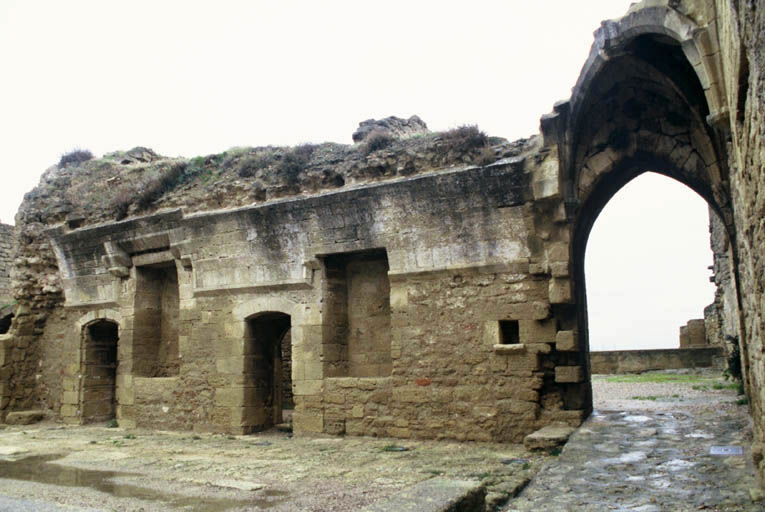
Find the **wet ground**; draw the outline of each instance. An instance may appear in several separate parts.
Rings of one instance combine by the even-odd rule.
[[[765,503],[752,503],[750,489],[758,486],[751,460],[751,429],[747,406],[735,390],[735,384],[720,381],[714,373],[684,373],[649,374],[633,377],[596,377],[593,381],[597,409],[587,422],[573,435],[558,457],[548,463],[523,492],[503,510],[510,511],[578,511],[609,510],[650,512],[667,511],[765,511]]]
[[[757,486],[750,458],[751,432],[747,409],[731,383],[721,380],[718,373],[682,373],[593,378],[597,412],[577,431],[560,454],[530,454],[520,445],[397,440],[368,438],[294,437],[278,432],[241,436],[126,430],[103,426],[67,427],[50,423],[23,427],[0,425],[0,511],[114,510],[123,511],[195,510],[354,511],[434,476],[484,482],[492,504],[498,504],[526,489],[501,509],[526,511],[605,510],[676,511],[694,510],[765,511],[765,504],[751,502],[749,489]]]
[[[66,510],[135,510],[152,511],[179,510],[212,511],[230,510],[313,511],[354,511],[433,476],[485,482],[496,500],[516,494],[550,456],[527,453],[521,445],[422,441],[364,438],[291,437],[282,433],[272,432],[249,436],[231,436],[115,429],[102,426],[68,427],[52,424],[42,424],[24,427],[0,426],[0,510],[56,510],[57,505]]]

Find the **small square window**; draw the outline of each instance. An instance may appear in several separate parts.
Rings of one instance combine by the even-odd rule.
[[[520,344],[519,325],[518,320],[500,320],[499,323],[500,344],[505,345]]]

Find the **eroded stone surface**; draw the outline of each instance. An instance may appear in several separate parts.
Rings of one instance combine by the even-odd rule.
[[[16,411],[8,414],[4,422],[9,425],[28,425],[42,421],[45,417],[44,411]]]

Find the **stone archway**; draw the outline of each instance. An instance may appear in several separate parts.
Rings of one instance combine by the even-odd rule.
[[[719,111],[719,92],[714,84],[708,59],[697,57],[708,52],[697,44],[699,31],[690,20],[666,8],[642,9],[640,16],[630,15],[616,22],[606,22],[596,34],[596,42],[575,88],[570,102],[555,110],[565,118],[565,144],[560,156],[563,174],[561,184],[570,226],[570,254],[574,307],[562,312],[563,321],[577,326],[578,351],[563,363],[581,365],[589,375],[589,351],[586,286],[584,270],[584,257],[590,230],[604,206],[627,183],[644,172],[653,171],[679,181],[703,197],[720,219],[731,241],[735,241],[725,141],[725,125]],[[583,384],[569,384],[568,394],[583,399],[588,410],[591,404],[591,391],[588,379]],[[736,257],[731,248],[732,267],[737,268]]]

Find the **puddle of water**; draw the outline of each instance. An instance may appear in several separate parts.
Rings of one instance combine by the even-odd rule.
[[[253,506],[263,509],[270,508],[283,501],[289,493],[277,490],[266,490],[258,494],[256,499],[229,499],[198,496],[186,496],[162,492],[134,485],[115,483],[112,479],[117,477],[136,476],[138,474],[84,469],[49,463],[64,457],[61,455],[43,455],[28,457],[11,461],[3,461],[0,465],[0,478],[27,481],[60,486],[90,488],[120,498],[132,498],[166,503],[169,507],[202,512],[220,511],[238,507]]]

